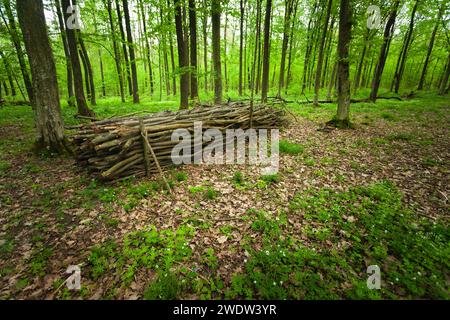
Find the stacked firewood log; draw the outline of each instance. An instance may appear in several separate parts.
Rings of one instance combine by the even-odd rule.
[[[201,122],[203,130],[214,128],[224,132],[228,129],[274,129],[279,128],[286,123],[285,110],[267,105],[258,105],[252,106],[248,103],[240,102],[235,102],[217,106],[202,105],[190,110],[175,112],[168,111],[144,116],[130,116],[107,119],[69,128],[74,130],[69,136],[75,148],[76,158],[79,164],[94,173],[98,178],[106,180],[113,180],[133,176],[139,177],[155,173],[173,165],[171,157],[172,149],[178,142],[172,142],[172,133],[178,129],[185,129],[192,133],[194,132],[194,122]]]

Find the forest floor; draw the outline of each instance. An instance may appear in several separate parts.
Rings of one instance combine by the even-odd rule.
[[[93,179],[69,157],[36,156],[29,152],[33,139],[33,117],[31,108],[24,106],[0,107],[0,299],[247,299],[251,298],[292,299],[364,299],[449,298],[450,242],[449,219],[450,103],[447,98],[425,95],[407,101],[381,100],[376,104],[362,103],[352,105],[353,130],[317,131],[335,112],[335,105],[324,105],[318,108],[307,105],[290,104],[289,109],[298,116],[282,132],[280,172],[273,176],[260,176],[256,170],[246,166],[184,166],[168,173],[175,198],[168,195],[158,180],[138,179],[112,184],[103,184]],[[102,116],[145,110],[158,111],[175,108],[176,102],[150,102],[135,106],[105,99],[94,110]],[[82,290],[72,292],[64,285],[69,265],[80,265]],[[369,265],[378,265],[381,270],[381,290],[369,290],[366,285]],[[74,124],[74,110],[64,107],[65,123]]]

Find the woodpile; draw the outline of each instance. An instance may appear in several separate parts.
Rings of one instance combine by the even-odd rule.
[[[217,106],[200,105],[194,109],[176,112],[167,111],[145,116],[130,116],[107,119],[69,128],[76,130],[68,136],[75,148],[76,159],[81,166],[85,167],[101,180],[113,180],[133,176],[140,177],[157,173],[162,174],[162,170],[173,165],[171,157],[172,150],[179,142],[172,142],[172,133],[178,129],[185,129],[194,134],[194,122],[201,121],[203,130],[214,128],[224,133],[226,129],[276,129],[284,125],[286,121],[285,113],[283,109],[265,105],[257,105],[253,107],[247,102],[233,102],[225,105]]]

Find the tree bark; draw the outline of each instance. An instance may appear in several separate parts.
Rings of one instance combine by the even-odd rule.
[[[265,15],[264,28],[264,42],[263,65],[263,71],[261,89],[261,100],[263,103],[267,102],[267,98],[269,85],[270,51],[270,38],[271,18],[272,4],[272,0],[267,0],[266,5]]]
[[[222,81],[221,58],[221,35],[220,31],[221,23],[220,19],[221,15],[221,5],[219,0],[212,0],[211,10],[212,24],[212,40],[213,54],[214,74],[215,104],[222,104]]]
[[[22,0],[17,2],[17,12],[24,39],[25,45],[29,60],[31,70],[35,95],[33,101],[35,113],[36,137],[36,147],[56,152],[65,152],[64,131],[64,126],[61,114],[59,95],[55,64],[52,51],[48,37],[42,0]]]

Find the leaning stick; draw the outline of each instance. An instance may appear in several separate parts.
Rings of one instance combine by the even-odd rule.
[[[147,174],[149,177],[150,173],[150,161],[148,158],[148,150],[151,152],[152,156],[160,174],[166,186],[169,193],[172,194],[171,189],[162,170],[158,160],[155,154],[151,145],[148,140],[147,134],[147,130],[145,128],[142,117],[140,120],[141,130],[141,135],[143,139],[145,147],[144,148],[144,154],[146,158],[145,159],[147,166]]]

